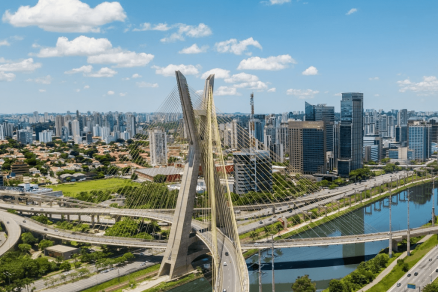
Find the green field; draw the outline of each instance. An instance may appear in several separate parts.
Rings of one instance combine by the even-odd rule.
[[[81,192],[97,191],[101,190],[103,191],[122,187],[129,186],[137,186],[141,185],[126,179],[110,178],[112,179],[104,179],[88,181],[69,183],[56,185],[50,187],[55,191],[63,191],[64,196],[74,197]]]

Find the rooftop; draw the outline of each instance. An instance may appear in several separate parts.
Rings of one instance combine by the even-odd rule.
[[[171,166],[167,167],[153,168],[145,168],[136,170],[136,171],[149,176],[153,177],[157,175],[170,175],[181,174],[183,173],[183,169],[182,168],[178,168]]]
[[[54,245],[56,246],[47,247],[46,250],[56,252],[63,253],[71,251],[76,251],[77,249],[77,248],[61,245]]]

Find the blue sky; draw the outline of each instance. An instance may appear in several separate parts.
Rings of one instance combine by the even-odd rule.
[[[2,19],[0,26],[0,86],[1,96],[0,113],[30,112],[36,110],[42,112],[89,111],[124,111],[151,112],[156,110],[175,85],[174,70],[179,69],[185,74],[192,88],[201,90],[207,72],[215,72],[215,101],[221,112],[249,112],[249,93],[255,93],[255,112],[260,113],[277,113],[304,109],[304,101],[334,105],[338,110],[341,92],[357,91],[365,93],[365,108],[385,109],[402,108],[427,111],[435,110],[438,104],[438,32],[438,2],[433,0],[415,1],[317,1],[293,0],[247,1],[181,1],[173,0],[104,2],[100,0],[34,0],[30,1],[1,1],[0,8]]]

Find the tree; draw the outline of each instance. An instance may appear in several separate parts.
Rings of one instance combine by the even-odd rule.
[[[135,173],[134,172],[131,176],[131,180],[135,180],[138,179],[138,175]]]
[[[30,244],[22,243],[24,244],[19,244],[18,246],[20,250],[24,253],[26,253],[32,248]]]
[[[61,269],[65,271],[67,271],[71,270],[71,264],[67,261],[65,261],[61,263],[59,267]]]
[[[251,231],[249,235],[253,240],[254,242],[255,240],[256,239],[257,239],[259,235],[258,232],[254,231]]]
[[[86,268],[82,268],[78,270],[79,276],[82,277],[90,273],[90,271]]]
[[[305,275],[301,277],[298,277],[294,284],[291,286],[293,292],[316,292],[316,284],[311,282],[311,280],[308,275]]]
[[[53,246],[54,242],[50,240],[43,239],[43,241],[42,239],[38,245],[41,250],[43,250],[48,247]]]
[[[334,279],[329,282],[329,292],[342,292],[346,291],[346,287],[345,286],[340,280]]]
[[[155,176],[153,180],[156,183],[164,183],[166,181],[167,177],[168,176],[164,175],[159,174]]]
[[[33,244],[39,241],[35,238],[32,233],[28,232],[26,232],[21,235],[21,239],[23,242],[23,243],[32,245]]]
[[[438,290],[438,284],[434,283],[429,283],[431,284],[428,284],[424,287],[422,291],[425,292],[437,292]]]

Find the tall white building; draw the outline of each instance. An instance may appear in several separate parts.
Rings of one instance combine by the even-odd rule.
[[[110,128],[108,127],[101,127],[101,137],[103,140],[108,136],[110,135]]]
[[[5,140],[5,135],[4,126],[0,124],[0,140]]]
[[[97,123],[93,128],[93,136],[96,137],[100,137],[101,135],[101,128]]]
[[[52,142],[52,140],[53,132],[49,130],[45,130],[41,132],[40,131],[39,136],[40,142],[45,143]]]
[[[152,166],[161,165],[166,165],[167,163],[167,136],[165,132],[161,129],[154,129],[149,131],[150,150],[151,164]]]

